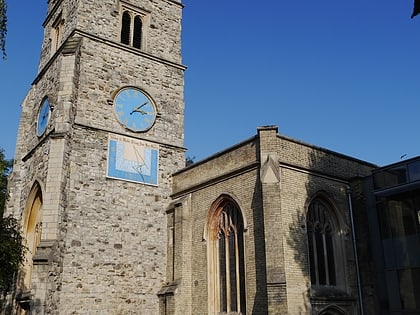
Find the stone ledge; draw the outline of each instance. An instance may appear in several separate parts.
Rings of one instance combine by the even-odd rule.
[[[52,251],[53,245],[54,247],[55,241],[53,240],[45,240],[41,241],[37,248],[36,254],[34,255],[33,260],[34,265],[48,265],[51,259]]]
[[[160,296],[174,295],[176,292],[179,286],[179,283],[176,281],[172,282],[171,282],[163,286],[162,287],[158,292],[157,295]]]

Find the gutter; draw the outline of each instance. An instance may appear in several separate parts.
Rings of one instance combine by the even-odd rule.
[[[353,249],[355,257],[357,280],[358,291],[359,301],[360,315],[364,315],[363,297],[362,294],[361,282],[359,266],[359,261],[356,243],[356,238],[354,222],[353,211],[351,196],[351,190],[350,186],[347,186],[347,193],[348,199],[349,211],[351,222],[351,227],[353,242]]]

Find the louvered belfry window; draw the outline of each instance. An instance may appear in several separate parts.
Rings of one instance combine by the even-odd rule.
[[[121,43],[129,45],[130,43],[130,33],[131,17],[130,15],[126,10],[123,14],[122,18],[121,35]]]
[[[142,31],[143,25],[141,16],[135,14],[128,11],[124,11],[122,16],[121,27],[121,43],[140,49],[142,42]]]
[[[140,17],[138,16],[137,15],[134,19],[134,23],[133,30],[134,28],[133,35],[133,47],[138,48],[140,49],[141,47],[142,29],[142,21]]]

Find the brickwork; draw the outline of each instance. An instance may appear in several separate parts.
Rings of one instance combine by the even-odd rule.
[[[173,294],[178,304],[192,302],[192,310],[204,315],[208,310],[209,287],[208,244],[204,234],[212,202],[223,194],[231,196],[241,208],[246,224],[245,242],[246,308],[246,314],[316,314],[329,306],[341,310],[347,314],[358,314],[357,277],[351,235],[351,224],[349,216],[349,201],[347,193],[350,181],[361,172],[367,172],[374,166],[357,160],[277,135],[277,127],[259,127],[257,136],[179,172],[174,175],[173,197],[190,211],[182,211],[182,226],[175,226],[175,233],[183,233],[192,228],[192,239],[184,238],[179,241],[192,243],[188,245],[178,244],[174,247],[175,259],[191,259],[191,278],[176,279],[181,284],[181,290]],[[339,228],[335,241],[336,246],[337,282],[334,293],[323,293],[313,289],[310,283],[306,227],[306,212],[311,199],[319,195],[326,196],[334,206],[334,216]],[[180,258],[177,254],[177,246],[191,246],[191,256]],[[186,314],[176,308],[172,314]],[[186,286],[192,288],[191,293],[182,289]],[[179,208],[172,208],[176,212],[181,213]],[[175,273],[178,265],[174,263]]]

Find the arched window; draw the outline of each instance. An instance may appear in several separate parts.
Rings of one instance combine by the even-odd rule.
[[[23,223],[24,235],[26,240],[26,244],[28,248],[26,256],[26,262],[23,269],[23,280],[24,286],[28,289],[30,289],[32,284],[32,280],[33,258],[36,252],[37,248],[40,243],[41,237],[41,215],[42,205],[43,201],[41,187],[37,181],[33,186],[33,187],[28,197],[26,205],[23,219]]]
[[[319,315],[346,315],[346,312],[337,307],[331,306],[330,306],[320,312]]]
[[[336,231],[336,225],[333,219],[331,206],[321,198],[315,198],[310,204],[308,209],[306,225],[307,225],[308,248],[309,254],[311,284],[317,286],[323,286],[328,285],[333,286],[337,284],[335,255],[334,240],[334,235]]]
[[[122,16],[121,35],[121,43],[129,45],[130,43],[130,32],[131,18],[130,14],[126,11],[124,11]]]
[[[140,17],[139,16],[135,16],[134,20],[133,43],[133,47],[138,48],[140,49],[141,47],[142,29],[142,21]]]
[[[125,10],[122,15],[121,26],[121,43],[132,46],[136,48],[141,49],[142,39],[142,32],[143,24],[142,17],[136,13]]]
[[[58,18],[55,21],[52,26],[51,35],[51,55],[53,55],[59,48],[62,43],[63,32],[64,26],[64,21],[61,14],[60,14]]]
[[[231,313],[245,314],[245,291],[244,256],[244,241],[243,237],[244,229],[244,225],[242,215],[240,209],[234,201],[228,197],[225,196],[220,198],[214,203],[209,217],[208,226],[208,249],[209,256],[208,260],[209,270],[209,314],[218,314]]]

